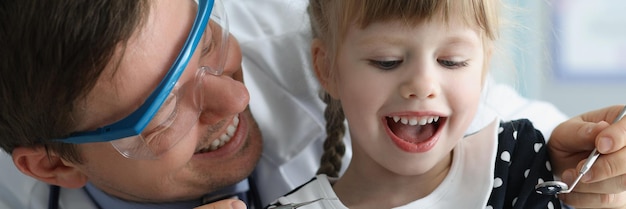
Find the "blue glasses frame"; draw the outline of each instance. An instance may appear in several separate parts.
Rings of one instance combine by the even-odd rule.
[[[156,88],[141,106],[127,117],[117,122],[97,129],[93,131],[81,132],[76,133],[67,138],[57,140],[62,142],[75,144],[97,142],[105,142],[141,134],[165,101],[185,69],[203,35],[209,21],[214,4],[214,0],[198,0],[198,10],[189,35],[186,40],[182,49],[172,66],[163,79]]]

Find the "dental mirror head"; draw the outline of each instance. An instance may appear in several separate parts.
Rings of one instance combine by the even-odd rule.
[[[535,187],[535,191],[540,194],[547,195],[551,195],[562,194],[571,192],[572,191],[568,189],[568,185],[563,182],[559,181],[548,181],[536,185]]]
[[[583,166],[579,172],[577,177],[573,183],[569,187],[566,183],[559,181],[549,181],[537,184],[535,187],[535,191],[540,194],[547,195],[552,195],[570,193],[578,183],[584,175],[584,174],[588,172],[592,166],[599,156],[600,154],[595,148],[585,162]]]

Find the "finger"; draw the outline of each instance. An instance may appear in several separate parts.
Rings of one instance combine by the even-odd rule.
[[[626,164],[626,149],[607,155],[601,155],[581,179],[579,185],[602,182],[606,181],[608,182],[602,183],[612,187],[618,188],[618,190],[610,190],[613,192],[617,192],[626,191],[626,167],[621,165]],[[585,163],[587,159],[583,159],[578,164],[575,169],[568,169],[563,172],[561,176],[562,180],[570,186],[578,175],[582,167]],[[585,192],[592,192],[605,191],[607,190],[587,191]],[[607,181],[609,179],[614,179],[613,181]],[[624,180],[620,179],[624,178]],[[576,189],[578,189],[578,185]]]
[[[580,117],[583,121],[592,122],[598,122],[603,121],[612,122],[616,117],[622,110],[625,107],[622,105],[613,105],[615,106],[611,106],[596,110],[588,112],[578,116],[576,117]]]
[[[592,122],[582,121],[578,119],[573,119],[565,122],[558,126],[553,132],[548,143],[555,144],[551,147],[555,151],[572,154],[572,153],[589,151],[593,150],[595,145],[594,140],[599,133],[609,125],[605,122]]]
[[[596,135],[608,125],[606,122],[594,123],[596,122],[585,122],[580,120],[580,118],[573,118],[563,123],[553,131],[551,138],[548,143],[551,158],[555,174],[561,174],[566,169],[574,168],[587,158],[589,154],[594,148],[594,140]]]
[[[626,164],[626,148],[616,152],[608,155],[601,155],[592,166],[585,176],[581,180],[582,182],[589,183],[597,182],[612,178],[618,177],[626,175],[626,166],[622,166]],[[581,162],[577,168],[581,168],[582,164]],[[622,184],[618,186],[624,187]],[[625,187],[621,189],[626,189]]]
[[[246,209],[247,207],[243,201],[234,199],[226,199],[219,201],[215,202],[205,205],[194,208],[196,209]]]
[[[574,192],[567,194],[560,194],[559,197],[566,205],[576,208],[623,208],[626,204],[626,193],[610,194],[605,194],[583,193]]]
[[[626,191],[626,175],[621,175],[611,178],[605,179],[601,181],[590,183],[579,182],[574,188],[574,192],[589,193],[620,193]],[[572,185],[572,183],[577,174],[575,170],[569,170],[564,173],[562,177],[562,181],[569,185]]]
[[[612,124],[603,130],[599,133],[596,141],[596,145],[600,153],[605,154],[611,153],[615,151],[620,150],[626,146],[626,120],[622,119]],[[615,113],[615,116],[612,116],[612,118],[616,118],[619,113]]]

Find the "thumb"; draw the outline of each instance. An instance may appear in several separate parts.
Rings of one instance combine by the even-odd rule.
[[[620,150],[626,146],[626,120],[620,120],[624,113],[623,112],[618,115],[614,121],[614,123],[609,126],[601,131],[597,136],[597,140],[596,145],[598,149],[602,154],[606,154],[614,152]]]
[[[219,201],[215,202],[205,205],[194,208],[195,209],[246,209],[247,207],[243,201],[234,199],[226,199]]]

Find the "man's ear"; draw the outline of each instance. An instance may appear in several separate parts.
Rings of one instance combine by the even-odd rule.
[[[13,150],[12,154],[12,158],[15,165],[21,172],[38,180],[49,184],[56,185],[67,188],[79,188],[84,186],[87,182],[87,177],[77,168],[72,164],[51,153],[49,154],[44,147],[29,148],[23,147],[18,147]]]
[[[332,65],[330,62],[330,60],[327,46],[323,42],[323,41],[317,38],[314,38],[311,45],[312,62],[315,74],[324,90],[329,93],[331,97],[337,99],[338,94],[337,92],[335,78],[331,75]]]

